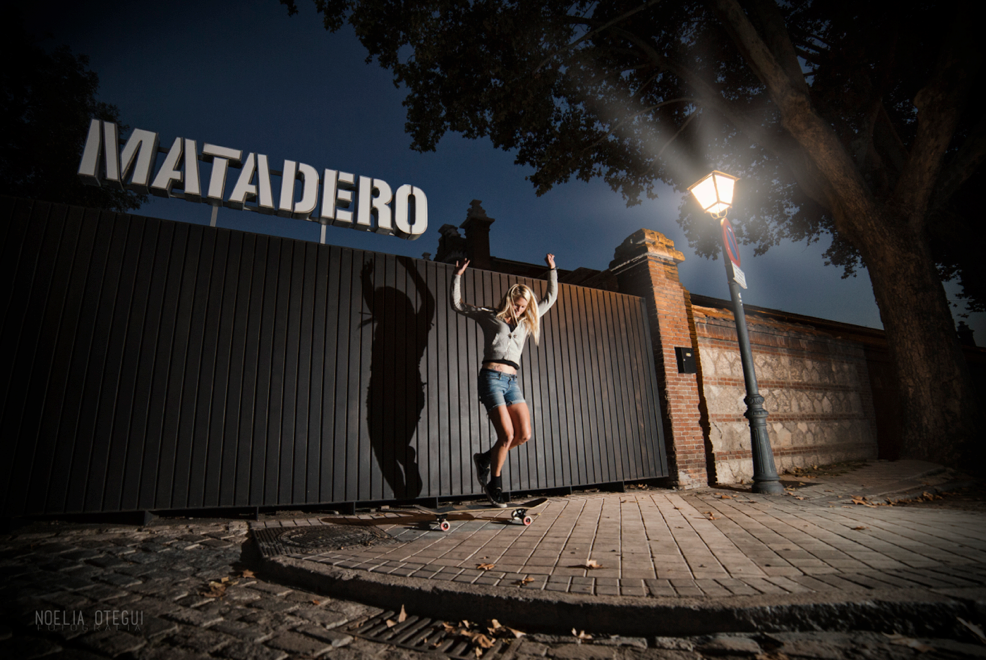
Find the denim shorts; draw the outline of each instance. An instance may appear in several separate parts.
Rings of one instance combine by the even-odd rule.
[[[524,397],[518,382],[518,376],[484,368],[480,370],[478,378],[478,392],[480,400],[489,413],[498,406],[524,403]]]

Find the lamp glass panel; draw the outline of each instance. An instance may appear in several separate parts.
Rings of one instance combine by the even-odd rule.
[[[734,191],[735,179],[729,177],[718,175],[714,175],[716,182],[716,186],[718,190],[718,201],[727,207],[731,205]]]
[[[711,207],[717,203],[716,187],[712,176],[710,175],[692,187],[691,190],[696,199],[703,211],[709,211]]]

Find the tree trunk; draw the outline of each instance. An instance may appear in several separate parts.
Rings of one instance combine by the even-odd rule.
[[[973,63],[962,60],[962,40],[948,43],[935,76],[914,101],[921,113],[919,132],[894,199],[877,200],[829,123],[816,113],[797,66],[787,66],[795,73],[791,78],[768,48],[736,0],[710,0],[728,33],[781,112],[783,128],[801,145],[806,160],[815,165],[819,187],[825,198],[816,200],[833,213],[837,230],[858,249],[868,270],[883,323],[897,379],[902,418],[903,438],[902,456],[981,470],[979,443],[974,440],[981,414],[972,380],[958,342],[945,292],[923,235],[927,204],[957,117]],[[768,35],[780,57],[791,57],[784,43],[783,25],[774,19],[764,23],[778,34]],[[756,4],[766,14],[778,11],[771,3]],[[797,173],[800,163],[789,163]],[[965,26],[960,16],[956,26]]]
[[[866,232],[858,237],[886,333],[891,360],[897,376],[903,436],[902,457],[925,460],[968,469],[976,465],[977,444],[974,440],[980,411],[969,371],[957,339],[946,295],[923,237],[915,233],[904,219],[881,217],[875,224],[892,230]]]

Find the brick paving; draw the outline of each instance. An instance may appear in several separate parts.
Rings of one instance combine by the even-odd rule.
[[[470,589],[475,598],[525,591],[552,597],[599,599],[620,596],[635,602],[677,601],[727,603],[732,599],[759,598],[768,604],[821,595],[833,602],[896,589],[979,604],[986,602],[986,529],[982,512],[854,505],[851,496],[877,497],[934,483],[927,464],[879,463],[775,497],[721,489],[681,492],[651,489],[617,493],[582,493],[550,500],[530,528],[510,522],[508,513],[452,521],[451,532],[434,531],[420,513],[390,510],[348,517],[285,515],[259,523],[163,519],[145,527],[38,522],[0,538],[0,656],[14,658],[221,658],[238,659],[424,657],[428,654],[357,637],[358,623],[376,615],[392,616],[379,608],[336,596],[312,582],[309,590],[276,583],[268,570],[276,560],[261,560],[249,540],[249,527],[360,523],[384,529],[398,542],[328,553],[298,555],[292,560],[317,569],[345,569],[365,580],[400,578],[412,585]],[[913,642],[861,633],[833,637],[827,633],[710,635],[686,638],[599,638],[588,644],[532,632],[502,657],[548,656],[555,658],[696,658],[760,653],[810,658],[844,657],[862,649],[873,658],[916,657]],[[985,657],[960,631],[920,652],[922,658]],[[585,568],[592,559],[600,568]]]
[[[852,496],[865,495],[871,500],[922,485],[922,474],[934,466],[917,462],[876,463],[853,474],[792,490],[782,497],[719,489],[681,492],[651,489],[635,492],[578,494],[550,500],[529,528],[510,521],[510,512],[450,515],[452,530],[444,533],[429,525],[430,517],[413,510],[389,510],[348,517],[315,517],[255,524],[261,526],[343,524],[375,524],[402,543],[292,556],[310,564],[414,578],[512,588],[525,578],[533,579],[523,588],[579,594],[701,598],[748,595],[860,592],[893,587],[977,592],[986,589],[986,522],[982,513],[853,504]],[[478,571],[479,564],[495,567]]]
[[[50,524],[50,530],[39,524],[5,538],[0,553],[0,655],[6,658],[180,658],[281,659],[303,655],[314,658],[354,643],[353,637],[340,631],[351,622],[379,613],[376,608],[308,593],[258,579],[240,563],[249,528],[241,521],[176,523],[144,527]],[[210,582],[221,585],[221,597],[210,597]],[[366,645],[356,641],[355,650]]]

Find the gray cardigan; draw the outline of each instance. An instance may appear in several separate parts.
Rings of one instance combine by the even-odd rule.
[[[453,279],[451,290],[451,306],[457,312],[477,321],[483,330],[485,347],[483,361],[508,361],[518,364],[529,333],[526,324],[521,323],[511,330],[510,325],[496,316],[497,312],[494,308],[478,307],[461,302],[461,276],[456,275]],[[552,307],[557,298],[558,283],[557,270],[551,268],[546,297],[537,303],[537,309],[539,320]]]

